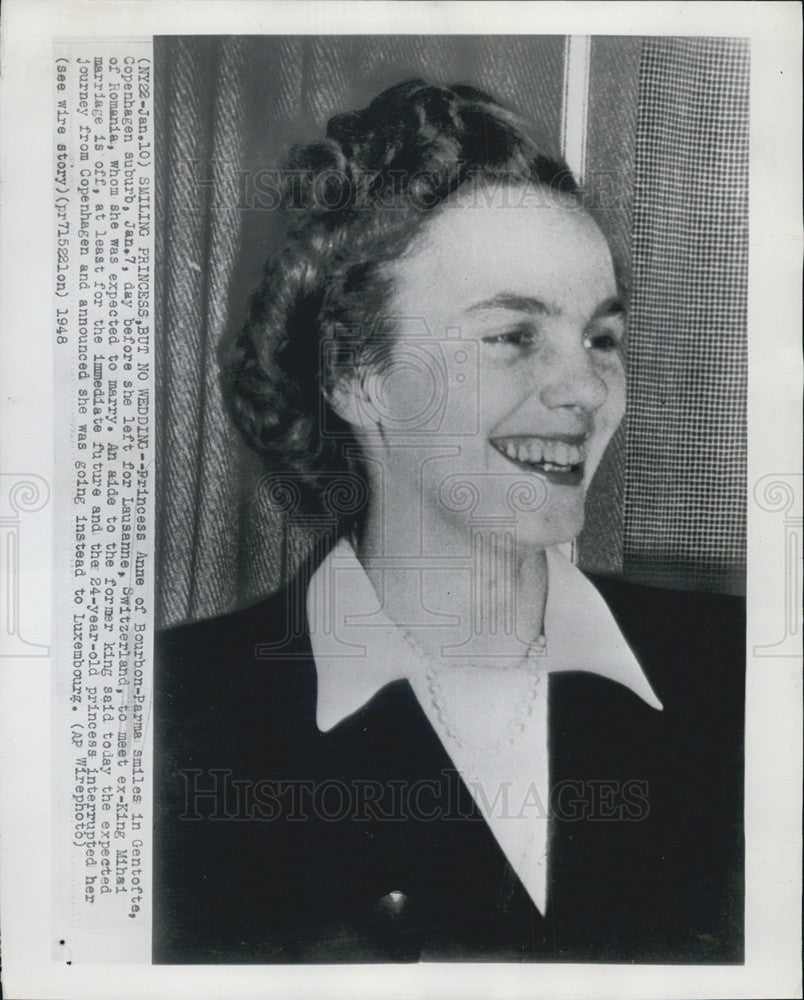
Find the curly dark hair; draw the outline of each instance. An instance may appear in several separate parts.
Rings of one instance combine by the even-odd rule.
[[[269,260],[243,329],[222,351],[223,388],[233,420],[245,440],[285,482],[297,508],[308,513],[335,515],[342,531],[358,524],[367,491],[355,487],[366,482],[358,447],[349,427],[326,402],[331,390],[346,369],[357,364],[382,364],[394,331],[386,310],[393,287],[384,265],[409,250],[429,218],[466,184],[499,181],[537,186],[577,197],[579,190],[566,164],[539,150],[518,117],[482,91],[468,85],[436,86],[415,78],[385,90],[363,110],[332,116],[323,141],[292,148],[283,174],[286,233],[283,245]]]

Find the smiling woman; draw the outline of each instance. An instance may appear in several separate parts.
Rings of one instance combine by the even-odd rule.
[[[460,203],[444,208],[437,219],[431,220],[418,252],[393,265],[393,313],[402,316],[420,315],[433,335],[459,331],[460,339],[472,347],[478,363],[478,393],[461,395],[455,405],[455,420],[461,436],[440,435],[439,442],[454,444],[456,456],[438,463],[439,472],[486,476],[490,504],[502,502],[499,478],[516,472],[541,474],[535,482],[541,499],[529,518],[519,517],[519,542],[543,547],[575,539],[583,524],[583,498],[606,447],[623,414],[625,405],[624,371],[618,348],[623,334],[622,306],[618,303],[611,255],[601,232],[574,197],[543,197],[538,189],[485,189],[473,192],[484,196],[480,204]],[[399,515],[418,502],[420,455],[406,448],[393,465],[407,466],[407,490],[389,491],[389,501],[398,498]],[[409,387],[403,384],[392,398],[397,407],[409,405]],[[452,359],[447,370],[448,385],[457,384],[458,367]],[[438,510],[430,509],[424,521],[438,523]],[[454,547],[458,539],[441,539],[440,549]],[[466,538],[466,518],[457,525],[461,540]],[[412,341],[403,337],[396,343],[405,351]],[[467,433],[474,421],[476,434]]]
[[[413,79],[380,94],[366,109],[330,119],[325,140],[292,150],[285,189],[286,234],[269,262],[245,327],[223,351],[224,384],[234,420],[296,516],[329,519],[331,538],[282,592],[232,615],[169,630],[160,636],[156,725],[164,737],[157,754],[156,959],[163,961],[381,961],[429,958],[631,961],[739,961],[741,957],[741,699],[739,610],[728,602],[587,579],[561,552],[583,529],[586,491],[625,410],[624,309],[609,248],[566,165],[543,154],[515,114],[470,86],[438,87]]]

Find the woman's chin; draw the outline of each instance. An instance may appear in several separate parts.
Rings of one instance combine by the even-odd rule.
[[[543,549],[554,546],[571,543],[579,536],[584,524],[583,504],[576,510],[563,510],[549,517],[541,516],[528,517],[520,515],[517,522],[517,547],[530,549],[534,548]]]

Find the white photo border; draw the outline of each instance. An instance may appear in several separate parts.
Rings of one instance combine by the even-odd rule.
[[[55,38],[141,38],[159,34],[534,34],[703,35],[748,37],[752,44],[749,323],[749,517],[746,774],[747,883],[745,965],[724,967],[579,965],[227,966],[68,965],[51,957],[51,678],[49,657],[0,658],[3,984],[8,997],[55,998],[267,996],[420,997],[769,997],[801,995],[801,672],[796,656],[755,656],[755,648],[774,641],[784,624],[785,585],[800,583],[800,519],[798,552],[785,548],[785,511],[762,500],[761,490],[776,480],[791,484],[800,505],[801,475],[801,8],[796,2],[603,3],[379,2],[372,0],[309,2],[257,0],[85,0],[81,2],[6,0],[2,7],[0,141],[2,164],[0,275],[0,403],[3,413],[0,447],[3,472],[41,478],[53,494],[52,216],[53,42]],[[32,641],[46,647],[50,641],[52,510],[46,503],[27,526],[19,567],[20,613]]]

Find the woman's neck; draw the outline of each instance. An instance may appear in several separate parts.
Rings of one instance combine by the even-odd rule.
[[[447,655],[470,659],[481,658],[520,659],[528,644],[542,635],[547,591],[547,561],[544,549],[522,546],[508,526],[503,531],[491,524],[447,523],[428,533],[427,547],[413,548],[409,531],[388,529],[387,522],[370,511],[357,545],[357,553],[381,601],[384,612],[395,623],[406,629],[431,657]]]

